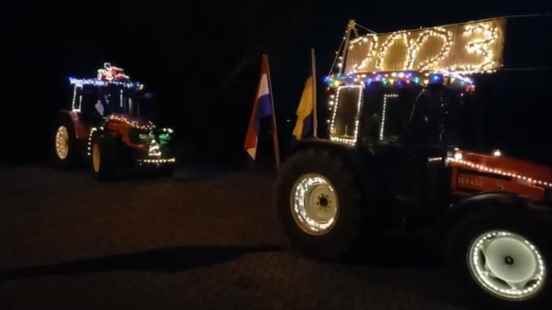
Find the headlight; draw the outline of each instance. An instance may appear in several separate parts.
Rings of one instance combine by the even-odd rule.
[[[172,141],[174,131],[172,129],[168,128],[162,128],[157,131],[157,136],[160,144],[163,145],[170,143],[171,139]]]

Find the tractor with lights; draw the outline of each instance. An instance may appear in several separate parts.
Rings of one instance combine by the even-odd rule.
[[[159,128],[150,119],[152,112],[151,94],[145,93],[143,84],[131,80],[122,69],[106,63],[103,68],[99,70],[97,78],[85,79],[69,78],[72,89],[71,109],[59,111],[55,126],[52,141],[53,158],[57,166],[65,168],[72,167],[81,162],[88,163],[92,174],[100,180],[110,179],[118,176],[125,171],[137,168],[152,170],[168,175],[172,174],[176,162],[173,147],[173,130],[169,128]]]
[[[328,131],[326,137],[303,140],[290,156],[281,170],[275,185],[275,202],[281,222],[293,248],[307,254],[327,258],[342,258],[358,249],[380,256],[378,249],[368,245],[369,239],[391,233],[424,235],[453,268],[452,274],[483,300],[495,304],[523,307],[543,304],[548,297],[552,283],[552,229],[552,169],[529,161],[510,157],[497,150],[478,151],[467,148],[471,129],[462,117],[474,101],[477,75],[500,70],[503,38],[505,29],[501,18],[454,25],[383,34],[358,35],[358,24],[352,22],[348,28],[334,68],[326,79],[328,95]]]

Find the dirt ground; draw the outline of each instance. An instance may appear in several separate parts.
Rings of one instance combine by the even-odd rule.
[[[272,175],[268,173],[227,171],[206,167],[180,167],[173,178],[137,178],[100,184],[83,170],[61,171],[42,165],[13,168],[2,167],[0,171],[0,301],[0,309],[204,309],[468,309],[458,285],[450,280],[440,264],[434,262],[411,241],[372,239],[365,242],[373,258],[361,263],[345,264],[317,261],[292,254],[287,250],[271,202]]]

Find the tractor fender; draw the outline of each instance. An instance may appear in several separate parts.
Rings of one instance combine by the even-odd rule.
[[[58,119],[63,119],[72,124],[75,136],[77,140],[81,142],[86,140],[88,138],[90,127],[85,124],[81,118],[80,113],[74,111],[62,110],[58,112]]]
[[[531,221],[544,222],[552,225],[552,208],[544,204],[541,204],[530,201],[514,193],[496,192],[489,192],[487,193],[482,193],[463,199],[451,204],[447,210],[444,221],[441,224],[441,231],[445,232],[467,216],[478,214],[489,214],[496,215],[498,218],[504,216],[514,216],[520,218],[530,219]]]
[[[294,147],[291,156],[296,153],[310,149],[316,149],[329,151],[336,156],[340,156],[351,168],[356,180],[356,182],[360,187],[365,199],[369,198],[371,200],[375,198],[374,195],[381,196],[383,192],[381,189],[381,184],[376,180],[380,179],[378,174],[380,170],[373,166],[374,161],[371,160],[373,157],[371,152],[362,150],[355,146],[338,143],[325,139],[311,139],[301,141]]]
[[[293,149],[291,156],[295,153],[303,151],[307,149],[314,149],[327,150],[337,155],[341,156],[348,162],[355,170],[364,166],[367,160],[371,156],[363,156],[359,150],[354,146],[334,142],[329,140],[321,139],[310,139],[300,141]]]

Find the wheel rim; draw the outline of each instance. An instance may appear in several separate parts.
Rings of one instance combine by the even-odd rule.
[[[94,172],[98,173],[100,171],[101,159],[100,148],[98,144],[94,143],[92,147],[92,164]]]
[[[472,242],[468,255],[468,263],[473,279],[486,291],[502,299],[511,300],[526,300],[538,294],[544,286],[546,275],[545,263],[539,249],[531,242],[522,236],[511,232],[498,230],[484,233],[479,236]]]
[[[325,177],[317,174],[306,174],[299,178],[292,188],[290,196],[291,213],[296,224],[307,234],[318,236],[326,234],[334,227],[338,216],[339,204],[338,198],[333,186]]]
[[[69,134],[68,129],[64,126],[60,126],[56,132],[55,141],[55,147],[56,153],[59,159],[64,160],[68,157],[69,151]]]

